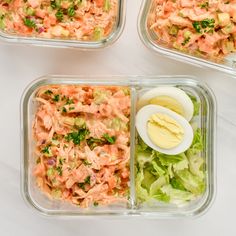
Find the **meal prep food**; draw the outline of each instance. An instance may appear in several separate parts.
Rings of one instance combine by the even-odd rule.
[[[203,146],[203,140],[201,130],[198,126],[197,120],[199,114],[200,104],[195,97],[190,97],[181,89],[174,87],[159,87],[148,91],[139,98],[138,105],[139,110],[136,117],[136,125],[138,133],[137,142],[136,167],[136,192],[139,203],[152,203],[156,201],[176,204],[180,205],[195,199],[204,193],[206,183],[204,161],[202,156]]]
[[[33,170],[33,174],[36,178],[38,185],[42,191],[52,198],[65,200],[82,207],[86,207],[109,204],[119,202],[127,202],[129,178],[130,142],[130,91],[128,87],[110,86],[88,86],[66,85],[52,85],[40,87],[35,96],[38,105],[33,124],[33,134],[36,145],[35,150],[35,166]]]
[[[233,0],[206,1],[200,0],[188,1],[190,0],[178,0],[174,1],[168,0],[152,0],[153,8],[154,10],[149,13],[147,24],[149,29],[155,33],[157,37],[157,44],[163,44],[170,48],[176,49],[182,52],[219,62],[223,60],[225,56],[229,55],[231,53],[236,51],[236,2]]]
[[[22,188],[23,196],[29,204],[40,212],[49,215],[137,215],[152,216],[160,218],[167,217],[173,218],[194,216],[206,211],[212,201],[215,186],[214,155],[215,106],[214,100],[209,89],[203,84],[187,77],[159,77],[155,78],[139,77],[133,77],[79,78],[71,76],[48,76],[39,79],[32,83],[25,91],[22,101],[22,175]]]
[[[118,0],[41,0],[0,0],[0,29],[9,34],[15,34],[21,36],[45,38],[65,39],[85,41],[97,41],[109,36],[113,30],[116,22],[118,11]]]

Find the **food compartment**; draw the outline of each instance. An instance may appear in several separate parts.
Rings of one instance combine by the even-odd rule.
[[[214,151],[213,136],[215,114],[214,99],[207,89],[195,83],[185,83],[183,79],[182,81],[166,83],[160,81],[156,83],[154,81],[151,86],[147,83],[137,89],[136,137],[135,154],[135,195],[137,211],[142,215],[157,216],[162,218],[169,217],[177,217],[196,216],[206,211],[214,196]],[[177,112],[181,117],[175,116]],[[189,133],[189,128],[194,131]],[[181,131],[183,136],[181,142]],[[158,140],[159,136],[163,140]]]
[[[185,62],[206,66],[230,73],[235,73],[235,62],[236,58],[235,53],[235,44],[234,29],[235,25],[234,18],[234,4],[229,2],[211,3],[194,1],[188,4],[183,3],[179,1],[174,2],[170,1],[148,0],[143,0],[142,6],[140,11],[138,27],[139,27],[139,34],[144,44],[151,49],[172,58]]]
[[[0,35],[1,39],[6,41],[39,45],[46,45],[58,47],[70,47],[92,49],[101,48],[114,42],[120,35],[124,25],[125,10],[124,1],[122,0],[112,0],[92,1],[86,0],[60,1],[56,0],[50,1],[14,1],[2,1],[0,4]]]
[[[128,214],[132,206],[131,194],[132,190],[130,161],[132,152],[130,137],[133,133],[133,123],[131,103],[132,97],[132,88],[127,84],[120,85],[115,82],[110,84],[105,81],[98,83],[90,81],[86,82],[77,79],[71,81],[56,78],[52,80],[41,80],[28,90],[23,102],[24,129],[23,180],[24,196],[29,204],[44,214],[55,215]]]

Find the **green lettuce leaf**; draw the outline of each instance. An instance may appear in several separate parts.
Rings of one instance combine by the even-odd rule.
[[[152,196],[158,194],[158,191],[160,188],[168,183],[168,177],[162,176],[160,176],[157,180],[152,183],[150,187],[150,196]]]
[[[193,194],[189,192],[173,188],[169,183],[168,185],[166,185],[161,188],[161,192],[169,196],[169,198],[171,202],[179,204],[180,203],[184,203],[185,201],[189,201],[193,199],[194,199],[194,194]]]
[[[182,184],[185,188],[186,189],[192,193],[198,195],[203,193],[205,189],[205,183],[202,179],[197,176],[194,175],[189,171],[185,169],[185,170],[178,171],[176,174]]]
[[[144,179],[144,175],[142,170],[136,174],[136,192],[139,200],[140,199],[142,201],[147,201],[149,199],[149,195],[147,190],[146,189],[142,187],[142,183]]]
[[[189,96],[192,101],[194,107],[194,111],[193,116],[195,116],[199,115],[200,107],[200,102],[196,100],[198,99],[194,96],[189,95]]]
[[[202,134],[200,129],[196,129],[191,147],[184,153],[176,155],[168,155],[160,153],[151,149],[139,138],[137,146],[138,150],[136,157],[137,168],[136,177],[136,185],[137,197],[139,201],[144,202],[150,201],[152,199],[164,202],[170,202],[176,204],[180,204],[193,199],[205,191],[205,180],[204,163],[204,159],[202,158],[203,142]]]

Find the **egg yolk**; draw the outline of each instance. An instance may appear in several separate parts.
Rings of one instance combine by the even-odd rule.
[[[184,131],[182,126],[175,120],[169,116],[165,114],[159,113],[157,113],[152,115],[149,119],[147,123],[147,129],[148,135],[152,142],[159,147],[165,149],[169,149],[173,148],[177,146],[183,141],[184,135]]]
[[[162,96],[158,96],[153,98],[149,100],[149,104],[159,105],[167,108],[183,116],[184,114],[184,109],[182,105],[176,100],[175,99],[168,96],[164,96],[164,95]]]

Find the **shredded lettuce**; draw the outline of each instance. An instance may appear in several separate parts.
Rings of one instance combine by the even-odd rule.
[[[195,116],[199,115],[200,107],[200,102],[196,100],[198,99],[194,96],[189,95],[190,99],[191,99],[194,106],[194,111],[193,116]]]
[[[190,201],[190,200],[194,199],[194,195],[190,192],[177,189],[173,188],[169,183],[168,185],[166,185],[161,188],[161,192],[166,195],[169,196],[170,202],[175,203],[182,203],[186,201]]]
[[[159,201],[168,203],[169,202],[176,204],[181,204],[189,201],[202,194],[205,190],[205,183],[204,160],[202,156],[203,142],[202,134],[200,129],[196,129],[191,147],[184,153],[176,155],[166,155],[153,150],[149,147],[138,137],[137,145],[136,164],[137,162],[136,175],[136,183],[137,197],[140,202],[146,202],[152,199]]]
[[[180,181],[185,188],[192,193],[198,195],[204,192],[205,188],[205,184],[204,180],[203,180],[197,176],[193,174],[188,170],[181,170],[176,173],[180,180]]]

